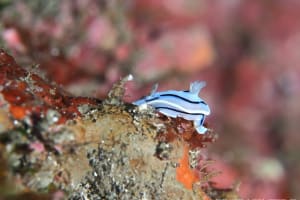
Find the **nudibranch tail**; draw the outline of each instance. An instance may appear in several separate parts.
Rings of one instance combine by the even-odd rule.
[[[198,133],[201,134],[205,134],[207,130],[207,128],[203,126],[204,117],[203,120],[198,121],[200,120],[195,120],[194,122],[194,126]]]
[[[200,93],[201,89],[205,87],[206,86],[206,82],[202,81],[201,82],[195,81],[196,82],[192,82],[190,85],[190,89],[189,91],[194,94],[198,94],[197,95]]]

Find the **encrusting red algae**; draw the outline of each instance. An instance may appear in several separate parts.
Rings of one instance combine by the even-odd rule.
[[[4,99],[9,105],[10,112],[15,119],[21,120],[33,113],[40,115],[44,114],[49,109],[54,109],[60,112],[60,116],[59,123],[62,123],[77,116],[81,115],[78,110],[78,106],[84,104],[96,104],[100,102],[96,99],[81,97],[73,97],[61,89],[56,85],[51,84],[43,79],[33,72],[28,71],[16,64],[13,58],[7,54],[2,50],[0,50],[0,82],[3,87],[1,93]]]

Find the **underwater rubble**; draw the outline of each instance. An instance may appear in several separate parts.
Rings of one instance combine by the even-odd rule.
[[[216,176],[219,172],[209,171],[205,168],[211,162],[201,157],[202,150],[206,144],[216,141],[217,135],[211,130],[205,135],[198,134],[194,129],[192,123],[181,118],[171,119],[156,113],[153,109],[140,110],[134,105],[122,101],[125,89],[124,84],[133,78],[129,75],[115,84],[105,100],[83,97],[75,97],[65,91],[59,86],[45,78],[40,78],[38,68],[22,68],[4,50],[0,50],[0,137],[1,161],[0,197],[4,199],[67,199],[178,199],[217,199],[231,197],[238,198],[237,188],[222,190],[215,188],[209,180],[211,176]]]

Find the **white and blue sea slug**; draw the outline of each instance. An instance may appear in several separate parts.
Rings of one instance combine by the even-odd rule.
[[[143,98],[132,103],[140,107],[147,106],[149,105],[153,107],[159,112],[169,117],[175,118],[180,117],[194,122],[194,126],[199,134],[204,134],[207,130],[207,128],[203,126],[204,121],[206,116],[210,114],[210,109],[206,102],[201,98],[199,97],[199,93],[202,88],[206,85],[205,82],[197,82],[197,81],[190,84],[190,89],[187,91],[183,91],[171,90],[160,92],[156,92],[157,85],[150,95]]]

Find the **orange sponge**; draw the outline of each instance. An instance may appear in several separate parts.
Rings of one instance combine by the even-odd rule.
[[[194,183],[200,180],[198,176],[194,170],[190,168],[189,161],[189,147],[186,145],[184,148],[184,152],[182,157],[180,161],[179,160],[179,165],[177,169],[176,170],[176,179],[181,183],[188,189],[192,189]]]

